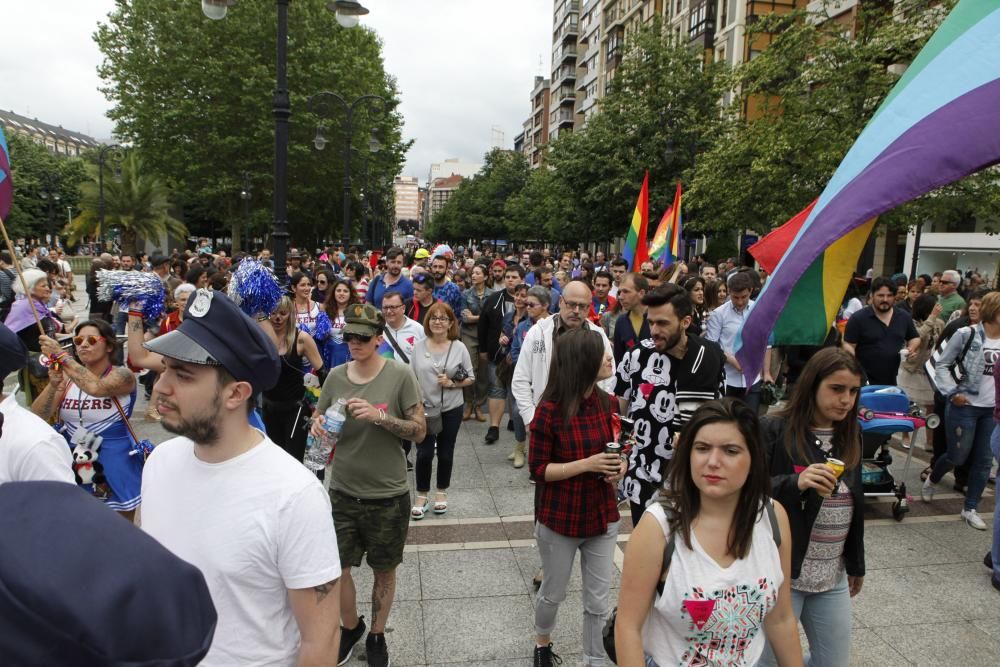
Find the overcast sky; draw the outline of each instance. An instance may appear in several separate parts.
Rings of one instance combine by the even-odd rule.
[[[382,36],[387,71],[397,77],[401,91],[405,138],[415,140],[403,173],[425,180],[431,163],[452,157],[478,162],[494,142],[494,127],[503,133],[503,145],[509,147],[530,112],[529,99],[534,76],[550,70],[552,14],[551,0],[362,0],[372,13],[362,21]],[[114,5],[113,0],[35,0],[5,3],[4,22],[6,29],[0,43],[0,108],[103,139],[110,137],[112,126],[105,114],[110,105],[99,92],[96,68],[102,58],[90,35]],[[197,5],[200,0],[163,0]]]

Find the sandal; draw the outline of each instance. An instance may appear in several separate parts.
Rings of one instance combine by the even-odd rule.
[[[442,495],[445,497],[442,499],[436,499],[433,506],[433,512],[436,514],[443,514],[447,512],[448,508],[447,493],[445,492],[438,492],[438,495]]]
[[[411,519],[416,521],[423,519],[430,504],[429,498],[424,495],[417,495],[417,502],[411,509]],[[424,502],[423,504],[418,503],[420,498],[423,498]]]

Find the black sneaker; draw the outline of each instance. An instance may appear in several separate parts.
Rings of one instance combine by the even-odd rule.
[[[552,643],[549,643],[547,647],[535,647],[533,667],[552,667],[555,665],[561,665],[563,661],[559,656],[553,653],[552,648]]]
[[[985,556],[983,562],[988,569],[993,570],[992,552],[990,550]]]
[[[507,426],[507,430],[512,432],[514,431],[514,427],[512,419],[508,419]]]
[[[369,633],[366,640],[366,645],[367,663],[369,667],[390,667],[390,661],[384,634]]]
[[[494,426],[490,426],[485,436],[485,443],[492,444],[496,442],[499,438],[499,431],[498,427]]]
[[[365,634],[367,629],[363,616],[360,616],[357,626],[353,629],[348,629],[341,626],[341,634],[338,658],[338,666],[344,665],[349,660],[356,645]]]

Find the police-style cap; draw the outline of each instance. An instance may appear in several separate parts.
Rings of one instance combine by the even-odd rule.
[[[27,364],[28,352],[26,347],[19,337],[5,325],[0,322],[0,379],[14,371],[19,370]]]
[[[209,651],[218,619],[204,576],[197,568],[175,556],[157,541],[70,483],[47,481],[5,483],[0,486],[0,628],[0,655],[6,665],[70,665],[88,667],[125,664],[137,667],[175,667],[198,664]]]
[[[250,382],[255,393],[274,387],[280,373],[280,360],[276,347],[258,325],[221,292],[199,288],[189,297],[182,322],[176,330],[144,343],[145,348],[169,358],[192,364],[222,366],[237,380]]]

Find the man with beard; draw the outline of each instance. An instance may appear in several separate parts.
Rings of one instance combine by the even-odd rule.
[[[398,247],[391,247],[386,252],[384,256],[386,260],[386,270],[369,283],[365,300],[369,303],[373,304],[376,308],[381,309],[383,296],[387,291],[391,290],[399,293],[407,303],[413,300],[413,286],[411,281],[401,274],[404,263],[403,250]]]
[[[494,291],[505,289],[504,281],[504,277],[507,264],[503,259],[495,259],[490,265],[490,289]]]
[[[335,664],[339,640],[341,566],[329,499],[317,478],[261,432],[248,424],[247,415],[254,407],[254,394],[273,387],[280,373],[279,352],[261,328],[222,293],[202,289],[190,300],[179,328],[144,344],[146,348],[163,356],[165,368],[156,384],[163,427],[179,436],[157,446],[144,466],[142,485],[141,527],[168,549],[203,572],[218,613],[218,626],[205,665],[256,665]]]
[[[461,290],[447,275],[449,260],[443,256],[434,256],[430,264],[430,272],[434,279],[435,286],[433,292],[434,300],[444,303],[450,306],[460,325],[462,321],[462,311],[465,305]]]
[[[646,307],[651,337],[643,340],[619,361],[615,394],[619,400],[620,412],[633,420],[633,433],[636,444],[630,454],[629,469],[623,482],[623,489],[630,502],[633,522],[637,524],[647,504],[662,485],[673,451],[674,438],[701,403],[721,397],[725,383],[724,354],[718,345],[689,332],[693,305],[686,291],[674,284],[665,284],[645,294],[641,301]]]
[[[877,277],[871,283],[871,304],[854,313],[848,321],[844,333],[844,348],[858,358],[870,384],[895,385],[900,361],[900,349],[907,348],[909,354],[916,352],[921,342],[910,314],[900,308],[895,307],[895,285],[888,277]]]

